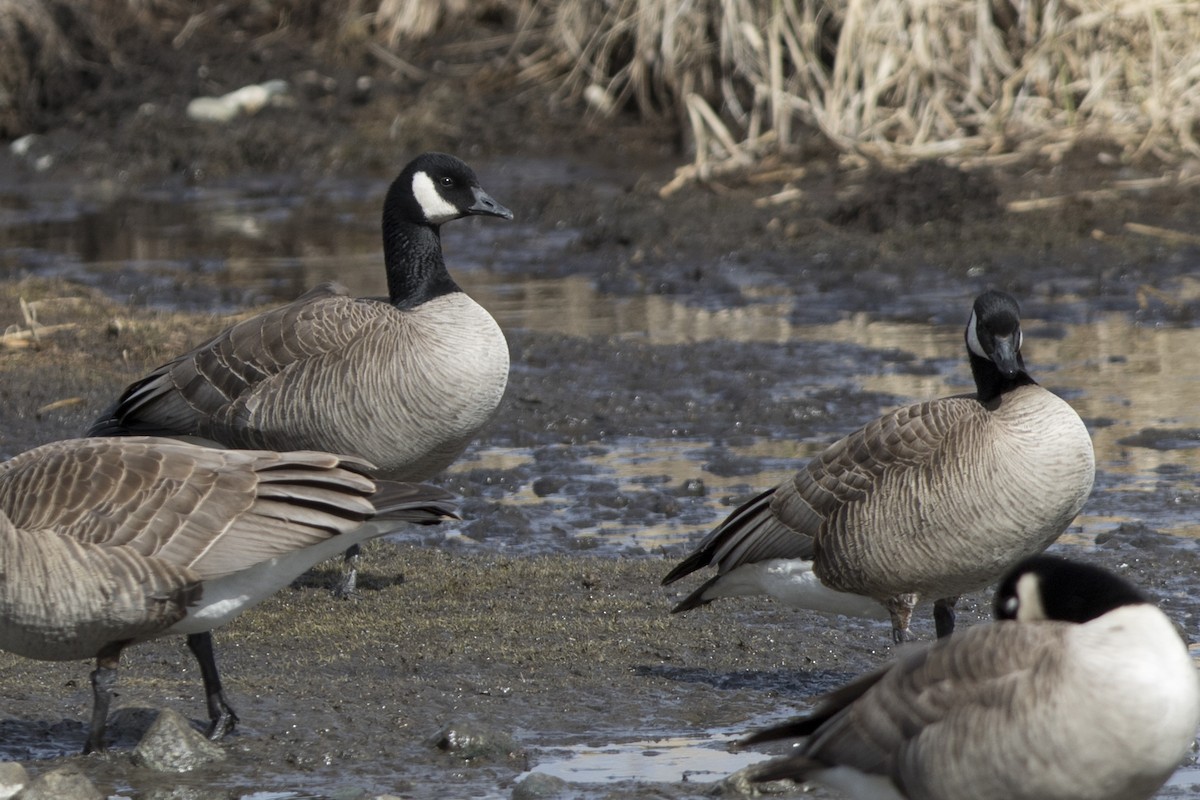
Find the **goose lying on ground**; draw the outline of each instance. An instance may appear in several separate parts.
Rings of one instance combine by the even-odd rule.
[[[392,480],[423,482],[443,470],[462,452],[498,408],[506,386],[510,363],[506,338],[491,315],[461,290],[447,271],[441,247],[440,225],[472,214],[512,219],[512,212],[495,202],[481,187],[474,172],[464,162],[447,154],[425,153],[408,164],[390,186],[381,218],[388,298],[355,298],[338,284],[322,284],[291,303],[244,320],[131,384],[91,427],[88,436],[135,434],[192,437],[221,447],[278,450],[306,449],[355,455],[375,465],[374,475]],[[347,595],[355,591],[354,561],[338,593]]]
[[[224,695],[211,648],[210,631],[266,599],[310,567],[353,544],[387,533],[403,523],[431,524],[454,516],[450,494],[434,486],[376,481],[366,476],[369,463],[324,453],[217,450],[169,439],[122,437],[62,441],[35,448],[0,464],[0,649],[37,660],[97,659],[92,677],[94,708],[84,753],[103,749],[106,719],[121,652],[128,645],[165,635],[185,634],[202,670],[213,739],[230,731],[238,719]]]
[[[752,780],[812,780],[839,789],[851,797],[875,800],[1138,800],[1151,797],[1191,750],[1200,716],[1200,688],[1195,667],[1174,624],[1133,586],[1104,569],[1037,555],[1019,564],[1000,586],[996,596],[997,623],[969,629],[925,647],[902,650],[895,662],[825,696],[807,717],[753,734],[743,744],[806,736],[789,755],[751,768]]]
[[[937,635],[953,631],[955,602],[960,594],[985,588],[1019,559],[1046,549],[1077,515],[1092,489],[1095,461],[1090,436],[1076,412],[1060,398],[1039,386],[1024,367],[1018,303],[1008,294],[989,290],[977,297],[964,335],[977,392],[928,401],[894,410],[828,447],[789,480],[764,492],[735,510],[662,580],[665,585],[706,566],[716,566],[719,573],[678,603],[672,611],[682,612],[723,597],[765,593],[788,605],[848,615],[890,615],[895,641],[907,639],[913,606],[920,600],[933,600]]]

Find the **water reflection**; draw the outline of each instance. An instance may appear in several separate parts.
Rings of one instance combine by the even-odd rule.
[[[1195,403],[1200,366],[1190,355],[1200,344],[1200,330],[1139,327],[1122,314],[1105,314],[1088,324],[1050,326],[1037,320],[1026,320],[1026,359],[1040,382],[1068,399],[1087,423],[1093,435],[1098,473],[1096,491],[1065,540],[1086,543],[1123,523],[1140,522],[1177,535],[1200,538],[1196,488],[1192,478],[1200,467],[1200,406]],[[663,345],[719,340],[767,342],[833,341],[906,354],[939,367],[933,375],[910,371],[864,373],[847,360],[844,377],[864,389],[911,401],[971,390],[960,327],[888,321],[859,313],[829,326],[794,326],[787,323],[786,302],[775,301],[719,313],[660,297],[605,298],[580,279],[545,282],[574,297],[571,314],[547,315],[541,302],[525,311],[509,307],[508,325],[548,332],[578,332],[611,337],[641,337]],[[647,548],[687,541],[706,530],[729,509],[715,503],[723,494],[767,487],[790,476],[799,464],[819,451],[824,443],[765,438],[726,447],[732,453],[762,465],[761,472],[726,477],[705,471],[711,441],[676,439],[624,439],[582,460],[594,480],[616,481],[622,492],[634,492],[650,477],[675,485],[700,476],[712,498],[710,519],[700,521],[666,520],[652,530],[601,522],[586,535],[623,537]],[[479,450],[453,469],[512,468],[531,460],[530,452]],[[513,502],[544,503],[527,486],[513,497]],[[1144,435],[1148,431],[1174,431],[1172,435]]]
[[[615,783],[625,781],[672,783],[683,781],[702,784],[716,782],[739,770],[770,757],[766,754],[749,750],[730,752],[729,745],[741,736],[730,734],[712,734],[700,736],[673,736],[612,743],[600,746],[590,745],[557,748],[538,753],[536,766],[526,774],[543,773],[577,784]]]

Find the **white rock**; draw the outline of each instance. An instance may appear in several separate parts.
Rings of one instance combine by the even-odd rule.
[[[0,762],[0,800],[9,800],[22,790],[29,781],[29,775],[23,766],[16,762]]]
[[[220,97],[201,97],[193,99],[188,105],[187,113],[190,118],[201,121],[228,122],[242,115],[253,115],[268,105],[289,105],[289,84],[282,80],[272,80],[260,84],[248,85]]]
[[[11,153],[17,156],[26,156],[37,141],[39,137],[35,134],[28,134],[12,141],[9,146]]]

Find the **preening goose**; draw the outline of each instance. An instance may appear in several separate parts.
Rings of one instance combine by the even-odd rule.
[[[1189,753],[1200,718],[1200,687],[1195,666],[1174,624],[1132,585],[1103,569],[1046,556],[1035,556],[1019,564],[997,589],[995,624],[974,627],[925,647],[902,650],[895,662],[825,696],[807,717],[753,734],[743,744],[806,736],[790,755],[751,767],[753,781],[786,779],[821,782],[860,800],[1138,800],[1151,797]]]
[[[828,447],[789,480],[759,495],[735,510],[662,580],[665,585],[708,565],[719,572],[672,609],[682,612],[722,597],[767,594],[786,604],[834,613],[867,616],[889,614],[895,641],[908,639],[912,609],[919,600],[933,600],[937,635],[953,631],[955,602],[960,594],[985,588],[1020,558],[1039,552],[1053,542],[1080,511],[1093,486],[1094,458],[1090,436],[1076,412],[1062,400],[1037,384],[1024,367],[1018,302],[1007,293],[989,291],[977,296],[964,336],[977,392],[927,401],[890,412]]]
[[[120,437],[61,441],[29,450],[0,465],[0,649],[38,660],[96,659],[93,714],[84,753],[103,749],[106,718],[121,652],[128,645],[164,635],[185,634],[202,670],[213,739],[227,733],[238,720],[221,687],[208,632],[264,600],[315,564],[346,548],[396,529],[402,523],[431,524],[454,515],[449,493],[434,486],[376,481],[367,476],[367,462],[323,453],[216,450],[170,439]]]
[[[87,431],[90,436],[137,434],[194,437],[221,447],[284,450],[308,449],[359,456],[374,465],[376,476],[402,481],[425,481],[444,469],[459,455],[498,408],[507,383],[510,359],[505,336],[491,315],[460,289],[446,269],[439,236],[442,223],[474,214],[512,219],[512,213],[492,199],[481,187],[475,174],[464,162],[447,154],[425,153],[408,164],[390,186],[383,209],[382,228],[388,298],[354,298],[339,284],[322,284],[291,303],[244,320],[130,385]],[[353,566],[341,587],[344,594],[354,591]]]

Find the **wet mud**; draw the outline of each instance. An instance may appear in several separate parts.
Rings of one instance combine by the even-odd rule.
[[[1197,342],[1199,190],[1157,166],[1114,166],[1101,150],[1081,150],[1060,162],[967,173],[942,165],[902,172],[850,169],[826,153],[800,159],[786,178],[733,180],[659,196],[681,158],[661,131],[628,128],[601,149],[595,131],[566,146],[553,125],[525,144],[504,137],[474,152],[464,143],[481,132],[461,117],[446,141],[415,135],[418,149],[462,146],[491,194],[518,212],[514,226],[466,224],[443,231],[451,270],[506,326],[514,363],[503,411],[442,483],[462,495],[463,524],[403,534],[369,547],[357,600],[332,599],[337,564],[322,567],[215,635],[224,678],[241,720],[223,762],[185,776],[159,776],[131,766],[128,752],[164,705],[202,722],[201,680],[181,640],[151,642],[126,651],[108,755],[79,758],[90,700],[86,663],[38,664],[0,653],[0,759],[23,761],[35,773],[74,762],[109,796],[202,798],[517,797],[531,770],[567,780],[548,796],[591,798],[681,798],[719,795],[719,779],[757,756],[726,756],[727,740],[791,712],[891,655],[886,624],[822,617],[754,599],[723,601],[679,617],[667,613],[679,590],[658,583],[691,542],[746,496],[779,480],[820,447],[895,404],[969,387],[960,335],[971,296],[991,285],[1021,297],[1035,374],[1078,406],[1101,452],[1095,497],[1057,548],[1124,573],[1158,598],[1191,640],[1196,636],[1200,577],[1196,369],[1184,363]],[[323,277],[344,277],[365,294],[382,289],[374,264],[377,209],[399,147],[331,177],[315,155],[301,165],[266,162],[277,174],[239,175],[247,141],[268,135],[250,123],[229,141],[228,159],[207,139],[204,175],[174,168],[186,148],[174,139],[153,159],[126,127],[108,152],[114,170],[129,156],[132,182],[116,185],[96,161],[73,182],[69,147],[58,151],[62,169],[41,175],[9,157],[0,173],[0,322],[19,334],[32,306],[41,333],[0,348],[0,453],[7,456],[39,443],[78,434],[124,383],[254,308],[291,297]],[[1162,796],[1200,798],[1200,774],[1192,764]],[[959,625],[987,618],[989,597],[964,598]],[[315,151],[320,132],[298,124],[297,152]],[[189,221],[144,222],[174,206]],[[914,632],[932,638],[930,614],[921,610]],[[368,253],[347,268],[345,251]]]

